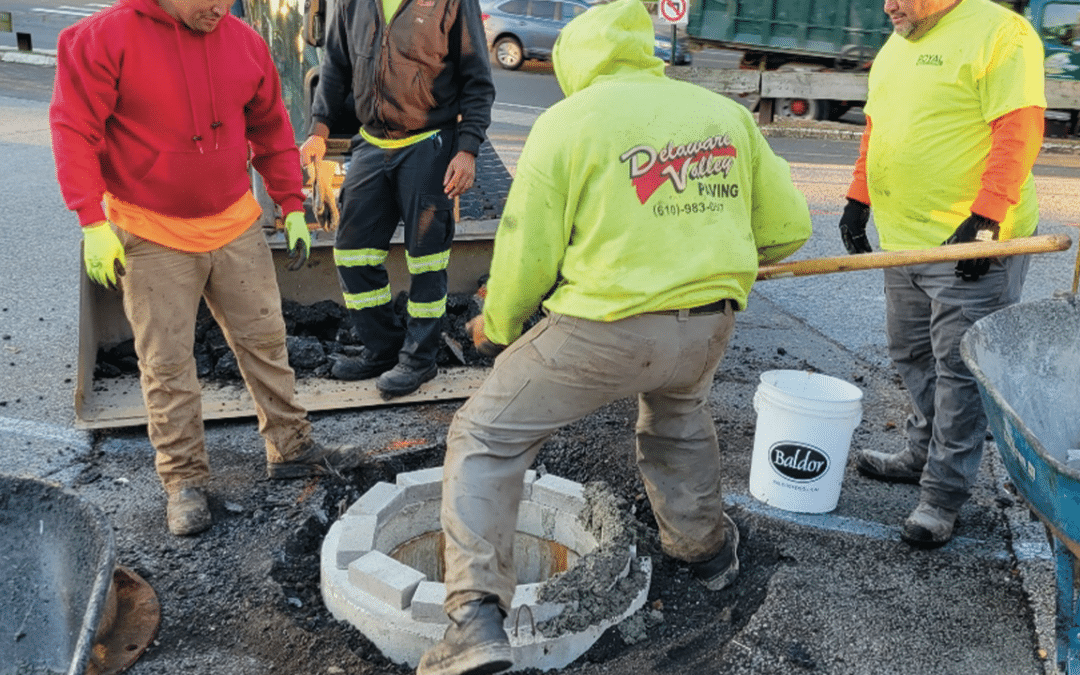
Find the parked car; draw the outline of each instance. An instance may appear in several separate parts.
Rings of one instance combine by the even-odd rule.
[[[526,59],[549,60],[558,32],[571,20],[589,9],[590,4],[582,0],[489,0],[482,3],[482,15],[488,46],[501,67],[510,70],[518,69]],[[657,34],[654,54],[666,61],[670,61],[671,39]],[[680,42],[676,62],[683,64],[690,62],[689,53]]]

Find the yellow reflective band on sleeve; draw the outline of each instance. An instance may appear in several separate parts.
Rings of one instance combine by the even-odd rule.
[[[450,251],[448,250],[442,252],[425,256],[413,257],[406,255],[407,266],[410,274],[420,274],[426,272],[438,271],[446,269],[449,261]]]
[[[346,267],[375,266],[382,265],[385,261],[388,255],[388,251],[379,249],[368,248],[366,249],[340,249],[334,248],[334,261],[337,266]]]
[[[446,296],[434,302],[422,303],[414,302],[410,300],[407,304],[407,312],[409,316],[417,318],[438,318],[444,315],[446,310]]]
[[[379,306],[390,303],[392,298],[391,290],[389,284],[385,287],[364,293],[343,293],[346,308],[350,310],[360,310]]]

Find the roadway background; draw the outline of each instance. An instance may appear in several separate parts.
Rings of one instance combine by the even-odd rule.
[[[803,517],[763,507],[749,496],[746,483],[726,485],[729,503],[742,514],[743,522],[776,541],[789,563],[772,581],[762,605],[738,641],[715,648],[753,673],[804,672],[806,659],[761,660],[768,640],[802,645],[813,653],[848,652],[858,657],[819,665],[815,673],[930,673],[967,672],[1008,675],[1054,672],[1052,661],[1040,658],[1053,650],[1054,567],[1044,532],[1004,488],[1006,480],[992,447],[987,452],[977,497],[965,510],[956,542],[935,553],[912,552],[896,540],[899,522],[914,503],[916,492],[910,486],[882,489],[848,475],[839,511],[826,517]],[[81,491],[78,476],[101,454],[144,455],[147,471],[129,479],[151,496],[144,500],[110,498],[99,504],[118,522],[161,519],[146,441],[139,433],[76,430],[72,404],[77,349],[79,233],[73,216],[64,208],[55,179],[46,118],[52,68],[0,62],[0,219],[3,244],[0,250],[0,422],[0,472],[41,477]],[[730,368],[748,346],[797,353],[808,364],[839,377],[889,378],[883,327],[884,307],[880,270],[765,282],[756,285],[749,310],[740,317],[736,341],[722,368]],[[857,145],[857,125],[816,124],[769,128],[771,145],[791,163],[793,176],[811,204],[815,234],[796,258],[843,254],[836,229]],[[511,76],[497,72],[498,96],[489,137],[511,172],[532,120],[560,94],[549,69],[535,64]],[[1035,171],[1044,233],[1067,232],[1076,240],[1074,224],[1080,211],[1080,166],[1068,143],[1051,142],[1042,153]],[[1076,247],[1069,252],[1035,257],[1025,291],[1025,300],[1049,297],[1070,287]],[[174,649],[160,644],[132,669],[131,673],[173,672],[198,648]],[[212,436],[250,445],[253,462],[260,456],[250,420],[213,424]],[[355,427],[391,412],[361,409],[318,416],[321,428]],[[897,595],[914,597],[917,616],[881,615]],[[884,418],[868,416],[855,440],[880,437]],[[890,419],[901,420],[903,411],[885,395],[873,405],[891,405]],[[751,427],[754,419],[744,400],[739,408]],[[408,408],[391,414],[408,418]]]

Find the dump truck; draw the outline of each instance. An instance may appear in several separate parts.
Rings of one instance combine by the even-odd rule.
[[[76,427],[91,429],[145,425],[146,416],[137,375],[132,372],[104,375],[99,362],[102,354],[131,342],[132,332],[123,311],[121,293],[90,282],[83,269],[80,275],[80,309],[79,348],[75,386]],[[256,29],[267,42],[281,77],[283,98],[291,119],[298,145],[307,135],[312,95],[318,80],[319,55],[327,7],[324,0],[242,0],[233,10]],[[448,269],[448,293],[473,294],[489,268],[495,233],[512,177],[489,141],[483,142],[477,160],[475,185],[456,202],[457,227]],[[261,224],[271,247],[283,302],[309,306],[330,301],[344,305],[333,257],[333,232],[321,229],[312,198],[313,186],[305,187],[307,219],[312,232],[312,249],[307,262],[299,271],[287,271],[289,260],[279,211],[271,201],[257,173],[252,171],[252,190],[262,206]],[[321,377],[297,377],[298,400],[310,411],[387,405],[370,381],[348,382]],[[464,399],[477,388],[487,372],[482,368],[463,365],[441,369],[440,376],[409,396],[393,399],[393,403]],[[202,379],[203,415],[206,420],[254,416],[254,407],[242,383]],[[331,130],[326,159],[332,163],[332,184],[335,195],[343,182],[348,161],[350,140],[360,125],[354,120],[345,120]],[[400,226],[392,241],[386,265],[394,292],[407,290],[410,279],[405,260],[403,231]]]
[[[893,30],[880,0],[693,0],[689,1],[687,33],[692,45],[741,51],[740,69],[782,76],[773,79],[773,83],[794,82],[794,89],[805,89],[801,84],[815,84],[817,91],[783,91],[783,86],[772,92],[761,92],[763,98],[771,99],[774,114],[802,119],[836,120],[851,108],[864,104],[865,77],[876,54]],[[1046,52],[1047,92],[1052,112],[1047,121],[1071,121],[1069,132],[1076,133],[1076,112],[1080,107],[1077,84],[1080,79],[1080,0],[1035,0],[999,3],[1025,15],[1038,30]],[[746,88],[745,81],[730,77],[730,87]],[[828,78],[814,78],[810,74],[829,74]]]

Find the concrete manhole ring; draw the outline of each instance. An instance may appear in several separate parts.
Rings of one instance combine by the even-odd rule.
[[[651,559],[637,556],[627,514],[618,512],[613,495],[601,484],[582,485],[550,474],[541,476],[530,470],[526,475],[515,544],[518,583],[506,627],[514,654],[514,669],[534,668],[547,670],[564,667],[586,652],[607,629],[620,623],[645,605],[651,578]],[[394,484],[381,482],[362,495],[328,531],[321,548],[320,570],[323,601],[334,617],[358,628],[390,661],[415,667],[425,650],[441,638],[448,622],[442,606],[446,591],[442,581],[440,511],[442,466],[398,475]],[[602,602],[579,602],[583,598],[603,598]]]

